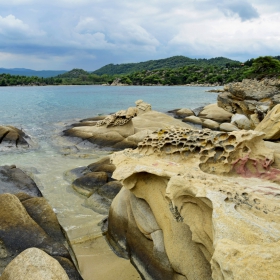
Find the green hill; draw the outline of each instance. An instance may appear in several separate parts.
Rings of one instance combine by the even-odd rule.
[[[72,70],[62,74],[58,75],[58,77],[63,78],[78,78],[82,75],[89,75],[89,72],[85,71],[86,70],[80,69],[75,68],[73,69]]]
[[[220,57],[208,59],[194,59],[183,56],[174,56],[169,58],[136,63],[116,64],[117,65],[112,64],[108,64],[93,72],[92,73],[99,75],[107,74],[108,75],[112,75],[127,74],[140,71],[147,70],[168,69],[172,69],[191,65],[204,66],[210,65],[217,66],[225,66],[229,64],[240,64],[240,62],[229,59],[228,58]]]

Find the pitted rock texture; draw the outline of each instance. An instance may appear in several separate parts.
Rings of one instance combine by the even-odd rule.
[[[67,136],[67,139],[71,139],[70,143],[75,145],[74,148],[78,151],[84,148],[96,148],[96,146],[106,149],[113,150],[121,150],[127,148],[136,148],[138,143],[143,140],[144,137],[153,131],[160,128],[166,128],[171,126],[188,127],[190,128],[190,126],[165,114],[151,110],[151,105],[146,103],[139,99],[136,103],[137,107],[131,107],[127,110],[120,111],[115,114],[109,116],[104,119],[99,121],[93,126],[91,122],[89,126],[75,126],[63,131],[63,136]]]
[[[223,174],[231,172],[246,177],[263,177],[278,181],[280,180],[279,171],[271,167],[274,158],[273,151],[266,148],[262,140],[264,134],[259,132],[251,131],[234,131],[229,133],[212,131],[208,129],[200,130],[184,129],[175,127],[168,130],[163,130],[155,131],[138,144],[138,149],[140,153],[148,155],[156,153],[159,154],[177,154],[186,159],[199,156],[199,165],[201,169],[206,172],[218,174]],[[256,145],[262,150],[256,150]],[[265,152],[264,156],[261,152]]]
[[[246,115],[249,119],[252,114],[257,114],[259,121],[263,119],[269,109],[273,108],[277,104],[279,104],[280,89],[279,87],[280,83],[279,79],[269,80],[271,79],[265,79],[261,81],[253,80],[246,80],[246,79],[241,82],[237,83],[232,83],[224,86],[224,92],[218,95],[218,106],[229,112],[234,114],[236,113]]]
[[[127,111],[123,110],[119,111],[114,114],[110,115],[103,120],[98,121],[96,124],[96,126],[103,126],[103,125],[107,127],[114,126],[120,126],[124,125],[130,121],[131,119],[137,115],[137,109],[133,107],[131,107],[126,110]]]
[[[198,131],[173,128],[169,130],[154,133],[143,141],[136,150],[126,150],[112,154],[111,160],[117,167],[112,177],[121,181],[124,187],[114,200],[110,209],[107,237],[111,245],[121,255],[130,259],[144,279],[178,279],[182,280],[211,279],[217,280],[238,279],[278,279],[280,264],[276,251],[280,241],[280,202],[279,169],[272,167],[274,158],[273,151],[265,147],[262,139],[263,134],[250,131],[237,131],[229,133],[213,132],[208,130]],[[163,269],[158,263],[165,263]],[[259,263],[261,267],[253,269]],[[249,274],[248,270],[255,270]],[[140,200],[139,204],[134,202]]]

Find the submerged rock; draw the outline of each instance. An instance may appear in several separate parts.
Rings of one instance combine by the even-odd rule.
[[[173,129],[156,131],[141,142],[136,150],[127,150],[113,154],[111,158],[116,167],[113,177],[121,181],[124,186],[112,202],[108,222],[107,238],[112,247],[119,255],[130,259],[144,279],[186,279],[190,280],[201,279],[244,279],[248,280],[263,279],[278,279],[280,265],[276,251],[280,241],[280,209],[279,205],[280,189],[280,170],[273,165],[274,151],[266,147],[263,140],[264,133],[252,131],[217,132],[208,130]],[[262,265],[254,269],[256,264]]]
[[[115,165],[111,163],[110,158],[108,157],[104,157],[98,161],[91,164],[86,167],[81,167],[65,172],[68,179],[72,184],[73,189],[79,193],[87,197],[84,202],[84,206],[90,208],[96,212],[102,214],[108,214],[111,203],[114,198],[122,188],[122,184],[118,181],[112,179],[112,174],[115,169]]]
[[[31,139],[30,138],[26,133],[19,129],[13,126],[0,126],[0,151],[4,151],[8,150],[12,148],[23,148],[25,149],[30,147],[32,143]]]

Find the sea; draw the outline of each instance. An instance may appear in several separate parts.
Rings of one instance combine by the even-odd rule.
[[[12,125],[24,130],[34,141],[36,148],[29,151],[2,153],[0,157],[0,165],[15,165],[23,170],[34,179],[44,196],[48,201],[57,215],[59,221],[71,240],[75,241],[88,236],[96,236],[100,234],[98,223],[104,217],[83,206],[85,198],[74,191],[64,175],[68,170],[89,164],[109,154],[105,151],[95,150],[90,157],[78,157],[68,156],[60,152],[53,143],[55,137],[64,129],[66,124],[76,122],[82,119],[112,113],[135,106],[135,101],[140,99],[151,104],[153,110],[164,112],[178,108],[189,108],[194,109],[211,103],[215,103],[217,99],[217,94],[206,91],[214,88],[202,87],[176,86],[122,86],[118,87],[106,86],[47,86],[43,87],[31,86],[27,87],[0,87],[0,125]]]

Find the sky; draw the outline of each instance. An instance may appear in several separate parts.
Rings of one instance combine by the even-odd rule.
[[[146,61],[181,55],[193,58],[209,58],[221,56],[244,62],[248,59],[266,55],[275,56],[280,55],[280,0],[274,0],[266,1],[262,0],[0,0],[0,68],[27,68],[37,70],[70,70],[74,68],[81,68],[88,71],[92,71],[110,63],[116,64]]]

